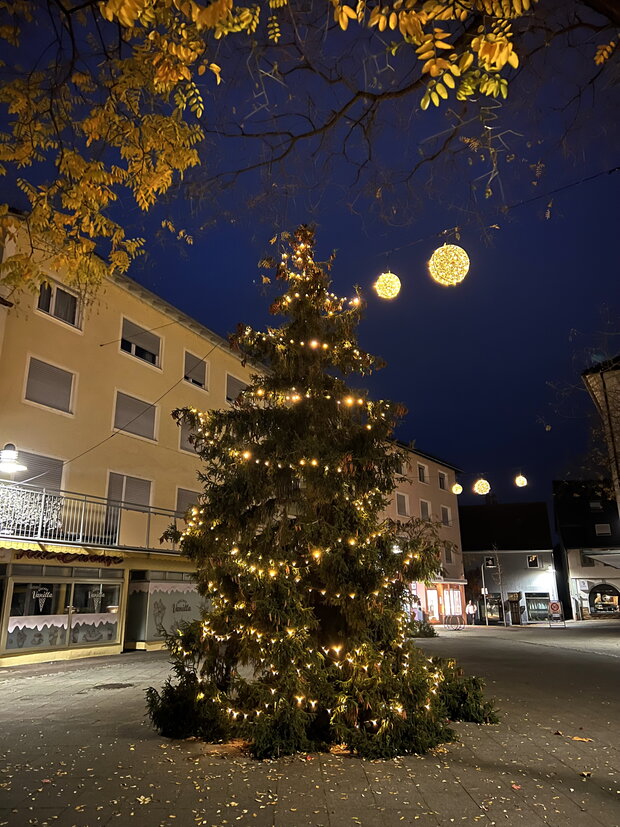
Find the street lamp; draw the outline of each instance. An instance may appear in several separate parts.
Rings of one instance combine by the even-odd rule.
[[[0,452],[0,472],[7,474],[13,474],[17,472],[22,472],[27,470],[28,467],[18,461],[18,452],[15,445],[8,442]]]

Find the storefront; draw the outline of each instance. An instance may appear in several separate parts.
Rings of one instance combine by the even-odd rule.
[[[107,654],[120,652],[122,647],[125,591],[125,574],[122,555],[110,555],[94,549],[81,552],[74,547],[54,547],[31,543],[16,543],[8,563],[0,562],[0,665],[87,656],[101,649]],[[9,558],[7,550],[3,550],[3,558]]]
[[[465,581],[443,581],[426,584],[420,582],[411,584],[411,590],[415,598],[415,614],[420,616],[415,619],[424,619],[433,624],[443,624],[446,617],[457,616],[464,617],[464,587]]]
[[[189,561],[177,555],[158,555],[145,552],[123,552],[35,543],[15,542],[8,548],[0,548],[0,666],[116,654],[127,648],[162,648],[164,633],[177,629],[181,621],[199,617],[201,603]],[[144,569],[146,563],[168,566],[154,570]]]

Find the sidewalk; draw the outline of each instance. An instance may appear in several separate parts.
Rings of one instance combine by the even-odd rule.
[[[0,826],[47,825],[86,827],[137,825],[296,827],[398,827],[402,825],[556,825],[560,827],[620,827],[620,753],[618,741],[620,662],[599,655],[533,645],[505,630],[474,629],[420,642],[426,651],[455,655],[461,649],[461,662],[488,676],[490,693],[498,698],[503,721],[497,726],[456,725],[461,742],[437,749],[434,754],[371,762],[339,754],[301,756],[268,762],[253,762],[236,746],[209,746],[197,741],[171,742],[156,735],[144,717],[144,688],[162,683],[169,669],[163,654],[132,653],[111,658],[0,670]]]

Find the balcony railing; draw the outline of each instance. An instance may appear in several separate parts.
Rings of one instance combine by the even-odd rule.
[[[168,541],[161,543],[160,538],[169,525],[177,525],[182,529],[185,524],[176,511],[159,509],[68,492],[25,485],[0,482],[0,537],[100,547],[148,549],[178,551],[176,547]]]

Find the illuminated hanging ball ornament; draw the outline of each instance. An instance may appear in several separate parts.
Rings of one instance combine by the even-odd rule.
[[[394,299],[399,294],[401,286],[401,281],[396,275],[388,271],[389,272],[382,273],[374,284],[374,289],[379,297],[385,299]]]
[[[450,244],[445,244],[437,249],[436,249],[432,255],[428,264],[430,275],[436,282],[445,286],[454,286],[463,281],[469,271],[470,263],[469,258],[465,250],[458,246]]]
[[[520,474],[515,477],[514,483],[515,482],[516,487],[523,487],[527,486],[528,482],[527,478]]]
[[[455,483],[452,487],[451,489],[452,493],[456,495],[460,495],[462,493],[463,489],[462,485],[458,483]]]
[[[483,478],[479,478],[475,483],[473,487],[474,492],[479,495],[485,495],[489,493],[491,489],[489,482]]]

